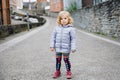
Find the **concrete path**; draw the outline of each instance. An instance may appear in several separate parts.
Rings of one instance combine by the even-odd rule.
[[[54,26],[56,25],[55,20],[56,19],[52,18],[46,17],[47,21],[47,23],[41,27],[36,28],[30,31],[16,37],[2,44],[0,44],[0,80],[54,80],[52,77],[53,74],[55,70],[55,57],[54,53],[50,52],[49,46],[50,42],[50,37]],[[88,35],[88,33],[84,33],[84,32],[77,29],[76,28],[77,44],[77,52],[73,54],[70,55],[70,60],[71,60],[73,76],[72,80],[119,80],[120,78],[120,45],[115,44],[106,40],[104,40],[101,38],[97,38],[96,36]],[[65,68],[64,62],[62,60],[62,66],[61,68],[62,76],[55,80],[67,80],[65,76],[66,73]]]

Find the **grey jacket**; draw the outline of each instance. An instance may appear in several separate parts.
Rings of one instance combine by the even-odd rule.
[[[65,26],[64,27],[62,26],[58,26],[54,28],[51,39],[50,47],[55,48],[55,52],[68,53],[70,53],[70,51],[75,51],[76,49],[76,44],[75,29],[71,26],[73,25],[69,25]]]

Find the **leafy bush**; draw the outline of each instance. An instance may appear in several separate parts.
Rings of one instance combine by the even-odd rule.
[[[77,7],[75,3],[71,3],[70,7],[66,10],[71,13],[72,12],[77,9]]]

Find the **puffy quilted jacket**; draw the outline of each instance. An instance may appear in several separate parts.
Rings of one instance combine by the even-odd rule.
[[[50,46],[51,47],[55,48],[55,52],[70,53],[71,50],[74,50],[72,51],[76,50],[76,41],[75,34],[75,30],[71,25],[67,25],[67,26],[62,27],[64,26],[58,26],[54,28],[52,35]]]

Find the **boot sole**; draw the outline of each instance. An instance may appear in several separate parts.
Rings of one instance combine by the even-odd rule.
[[[58,78],[62,75],[60,75],[56,77],[51,77],[54,79]]]
[[[69,79],[73,79],[71,78],[66,78]]]

